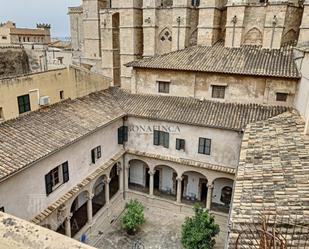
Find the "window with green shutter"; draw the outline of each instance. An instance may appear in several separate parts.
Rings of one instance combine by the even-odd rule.
[[[176,150],[185,150],[185,140],[183,139],[178,139],[177,137],[176,142]]]
[[[54,191],[57,188],[64,183],[68,182],[69,180],[69,167],[68,162],[64,162],[64,163],[58,166],[53,169],[47,174],[45,176],[45,182],[46,194],[48,195]]]
[[[17,97],[19,111],[19,115],[20,114],[31,111],[30,100],[29,94],[28,94],[26,95],[25,95]]]
[[[169,148],[169,133],[167,132],[162,131],[154,130],[154,145],[161,146],[166,147],[164,148]]]
[[[203,138],[199,138],[199,142],[198,153],[201,154],[210,155],[211,151],[211,139]]]
[[[101,154],[102,154],[101,150],[101,146],[99,146],[91,150],[91,161],[94,165],[96,162],[96,160],[101,158]]]

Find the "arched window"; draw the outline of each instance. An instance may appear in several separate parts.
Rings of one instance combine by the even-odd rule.
[[[246,34],[244,40],[244,44],[247,45],[262,45],[262,35],[261,31],[257,28],[253,27],[255,28],[250,29]]]

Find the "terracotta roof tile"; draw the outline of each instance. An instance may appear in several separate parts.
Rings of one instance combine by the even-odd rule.
[[[293,58],[293,50],[291,46],[286,46],[279,49],[267,49],[257,46],[247,45],[237,48],[232,48],[224,47],[224,42],[219,42],[212,46],[196,46],[149,58],[147,58],[127,63],[126,66],[141,68],[176,70],[194,71],[216,73],[239,74],[244,75],[267,76],[295,78],[301,78]]]

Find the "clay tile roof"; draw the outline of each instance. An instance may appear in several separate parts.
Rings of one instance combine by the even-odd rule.
[[[247,127],[243,139],[238,169],[236,179],[231,217],[233,227],[230,244],[231,248],[237,237],[244,227],[249,226],[262,214],[273,220],[276,218],[278,228],[280,223],[285,224],[288,220],[293,224],[298,224],[298,220],[304,225],[309,226],[309,136],[304,136],[304,121],[296,111],[291,111],[269,119],[251,124]],[[299,248],[308,248],[300,246]]]
[[[271,106],[265,106],[254,104],[233,104],[208,101],[201,101],[192,98],[165,96],[143,95],[128,94],[124,91],[117,88],[110,88],[110,89],[91,94],[87,96],[73,100],[67,100],[49,107],[38,110],[22,116],[16,119],[7,121],[0,125],[0,181],[5,179],[17,172],[69,145],[100,128],[117,119],[127,115],[173,122],[241,131],[248,123],[269,118],[286,111],[287,107]]]
[[[186,97],[150,95],[144,94],[130,94],[118,88],[111,88],[109,91],[126,112],[131,116],[135,116],[140,117],[195,125],[240,131],[244,129],[247,124],[253,122],[266,119],[280,114],[288,110],[287,108],[282,106],[267,106],[256,104],[247,104],[227,103],[205,100],[202,101],[198,99]]]
[[[74,100],[67,100],[49,107],[35,111],[15,119],[0,124],[0,180],[4,179],[35,162],[76,141],[86,135],[107,124],[112,121],[125,115],[125,114],[110,95],[105,92],[99,92]]]
[[[195,46],[161,55],[149,58],[147,58],[127,63],[126,66],[138,68],[164,69],[171,70],[180,70],[206,72],[215,73],[238,74],[244,75],[267,76],[279,77],[296,78],[300,77],[298,70],[293,58],[293,51],[292,46],[286,46],[279,49],[267,49],[257,46],[247,45],[237,48],[232,48],[224,47],[224,42],[218,42],[213,46]]]

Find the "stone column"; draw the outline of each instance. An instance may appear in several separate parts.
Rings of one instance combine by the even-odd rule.
[[[124,172],[125,176],[125,191],[129,190],[129,165],[126,165],[125,168],[125,174]]]
[[[87,211],[88,223],[91,224],[92,222],[93,215],[92,204],[92,200],[94,196],[92,193],[88,193],[87,200]]]
[[[181,190],[182,182],[183,178],[181,177],[177,177],[177,194],[176,192],[177,196],[177,203],[181,203]]]
[[[207,188],[208,187],[207,195],[206,208],[208,210],[212,209],[211,208],[212,197],[214,185],[212,184],[208,184]]]
[[[66,236],[71,237],[71,223],[70,221],[72,217],[72,214],[70,214],[67,218],[66,216],[65,223],[65,232]]]
[[[152,196],[153,196],[154,192],[154,177],[155,171],[149,170],[149,172],[148,172],[150,176],[149,187],[149,195]]]
[[[111,180],[110,178],[106,178],[104,182],[105,184],[105,196],[106,204],[108,205],[110,201],[109,188],[109,184]]]

